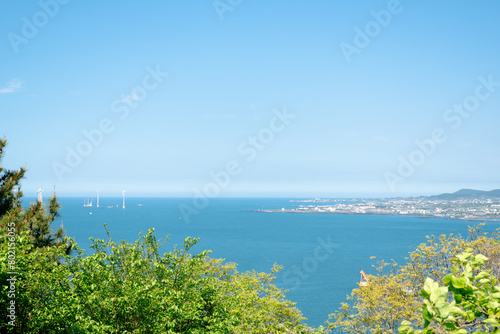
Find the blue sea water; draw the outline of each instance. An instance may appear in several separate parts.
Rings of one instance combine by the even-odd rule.
[[[133,243],[140,232],[146,233],[149,228],[155,228],[156,237],[170,236],[164,250],[169,252],[176,244],[180,247],[187,236],[196,237],[201,239],[192,251],[197,253],[207,249],[212,250],[211,257],[222,258],[238,264],[239,271],[255,270],[268,272],[275,262],[285,267],[279,274],[276,281],[278,286],[289,290],[286,298],[293,301],[308,319],[307,323],[312,326],[324,325],[329,315],[337,309],[359,280],[360,270],[374,274],[372,266],[377,263],[370,256],[403,263],[406,255],[421,243],[426,243],[426,235],[455,234],[466,235],[469,222],[440,219],[425,219],[416,217],[390,216],[281,213],[262,213],[259,209],[276,209],[297,207],[300,203],[290,202],[290,199],[227,199],[223,198],[211,199],[207,206],[191,217],[189,223],[182,219],[179,207],[181,203],[192,206],[192,198],[127,198],[125,210],[121,208],[122,198],[100,198],[100,208],[83,206],[83,198],[60,198],[61,214],[55,225],[63,224],[67,235],[75,238],[80,247],[91,253],[89,237],[106,238],[103,223],[107,225],[113,239],[117,241],[124,239]],[[500,227],[500,223],[489,222],[484,230],[490,232]]]

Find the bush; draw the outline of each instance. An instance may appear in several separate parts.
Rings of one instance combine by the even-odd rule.
[[[481,224],[476,227],[470,227],[468,239],[464,239],[460,236],[446,235],[428,237],[427,243],[419,245],[417,249],[409,254],[408,263],[400,267],[394,262],[389,264],[383,261],[379,262],[377,268],[378,274],[369,276],[372,283],[367,286],[354,289],[348,298],[348,302],[342,304],[340,309],[330,315],[327,326],[330,330],[342,333],[397,333],[400,325],[404,320],[416,323],[421,317],[421,306],[424,298],[419,294],[429,278],[436,282],[452,272],[455,256],[469,248],[473,250],[475,254],[484,254],[491,260],[484,264],[486,269],[498,277],[500,270],[500,237],[497,231],[490,236],[481,233]],[[391,268],[388,272],[387,267]]]
[[[291,301],[285,300],[284,292],[272,284],[280,267],[275,265],[270,274],[252,272],[238,273],[236,265],[207,257],[208,251],[193,256],[188,252],[199,240],[188,238],[184,241],[184,247],[160,255],[159,250],[163,242],[156,239],[152,229],[133,244],[123,241],[117,244],[108,235],[108,240],[92,239],[93,254],[88,256],[75,244],[75,256],[66,255],[63,248],[52,247],[36,248],[29,242],[25,232],[15,240],[18,271],[16,286],[16,329],[28,333],[233,333],[241,332],[262,333],[289,333],[306,332],[312,329],[300,323],[305,319]],[[8,248],[7,242],[3,242],[0,257],[4,258]],[[3,302],[7,301],[6,295],[9,291],[5,287],[1,296]],[[3,260],[1,272],[4,278],[8,276]],[[62,263],[52,260],[57,257],[63,257]]]
[[[453,268],[453,272],[445,276],[443,280],[443,286],[441,286],[431,278],[427,278],[421,293],[423,300],[422,310],[423,330],[415,330],[409,321],[404,321],[399,329],[399,334],[448,333],[464,334],[469,333],[500,333],[500,286],[496,277],[489,271],[483,269],[489,258],[481,254],[475,255],[470,247],[464,252],[456,256],[455,262],[457,266]]]

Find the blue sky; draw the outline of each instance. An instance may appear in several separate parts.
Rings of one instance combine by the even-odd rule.
[[[426,1],[262,1],[256,0],[112,2],[43,0],[2,3],[0,13],[0,134],[10,141],[2,164],[9,169],[27,165],[29,171],[22,187],[26,195],[34,195],[40,186],[50,190],[54,185],[61,196],[88,196],[98,188],[103,196],[120,196],[123,188],[129,196],[235,196],[330,197],[419,195],[455,191],[461,188],[500,189],[500,153],[498,124],[500,120],[499,20],[500,4],[494,1],[441,3]]]

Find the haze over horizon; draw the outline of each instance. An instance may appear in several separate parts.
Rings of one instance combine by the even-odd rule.
[[[484,190],[500,189],[500,146],[500,72],[497,58],[500,2],[446,4],[415,1],[300,2],[228,1],[208,1],[195,4],[167,1],[106,3],[53,0],[2,3],[0,14],[1,55],[0,96],[1,111],[0,136],[9,140],[2,165],[13,170],[27,164],[28,172],[21,185],[26,196],[34,196],[41,185],[48,193],[55,185],[59,196],[92,196],[98,188],[102,196],[120,197],[123,188],[130,197],[148,196],[287,197],[385,197],[431,195],[454,192],[464,188]]]

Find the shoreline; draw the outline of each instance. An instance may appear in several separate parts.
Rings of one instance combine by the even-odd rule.
[[[426,219],[435,219],[458,220],[468,221],[491,222],[500,222],[500,218],[481,218],[473,217],[475,218],[456,217],[444,216],[424,215],[402,214],[378,213],[367,213],[345,212],[336,212],[314,211],[301,211],[292,209],[290,210],[247,210],[247,212],[264,213],[283,213],[306,214],[321,214],[344,215],[354,215],[365,216],[369,215],[376,216],[393,216],[412,217]]]

